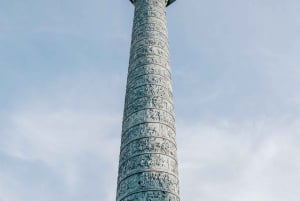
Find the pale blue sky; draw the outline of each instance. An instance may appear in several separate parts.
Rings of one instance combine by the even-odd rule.
[[[300,29],[300,0],[212,0],[208,1],[192,0],[177,0],[168,10],[168,23],[175,103],[182,200],[195,201],[298,201],[300,196]],[[126,0],[26,0],[0,0],[0,197],[0,201],[111,201],[115,199],[119,147],[133,12],[133,6]]]

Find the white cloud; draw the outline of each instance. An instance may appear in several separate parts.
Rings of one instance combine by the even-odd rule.
[[[300,141],[299,137],[300,129],[300,119],[284,120],[275,118],[262,121],[255,120],[252,122],[204,122],[196,124],[191,124],[184,122],[180,122],[178,128],[179,155],[182,196],[182,200],[199,200],[197,199],[212,201],[220,200],[237,201],[259,200],[270,201],[277,201],[283,200],[286,196],[292,201],[296,201],[300,195],[298,189],[300,182]]]
[[[49,175],[48,171],[53,172],[63,187],[59,188],[67,196],[78,196],[96,188],[91,185],[97,185],[98,191],[94,191],[94,193],[110,196],[107,191],[115,192],[117,168],[118,154],[120,138],[116,138],[114,133],[119,123],[119,119],[108,115],[104,116],[92,114],[82,114],[74,112],[56,111],[40,111],[38,114],[32,111],[28,113],[23,113],[15,116],[13,126],[16,131],[10,131],[11,138],[6,139],[2,151],[9,158],[21,162],[30,169],[34,171],[36,162],[43,164],[45,173]],[[9,175],[4,178],[2,191],[7,194],[13,186],[8,183],[8,180],[14,178],[18,184],[17,195],[24,193],[22,189],[27,189],[27,185],[32,185],[30,180],[17,181],[20,176],[14,172],[7,171]],[[44,175],[37,179],[48,195],[54,192],[51,188],[51,179]],[[39,197],[40,192],[28,196],[33,199]],[[28,177],[35,177],[29,169]],[[25,196],[14,200],[27,200]],[[97,175],[89,175],[90,170]],[[95,167],[89,167],[90,163]],[[93,181],[93,177],[99,181]],[[9,197],[4,194],[4,198]],[[104,189],[100,190],[101,186]],[[39,170],[37,169],[37,175]]]
[[[121,111],[122,104],[118,99],[121,93],[119,87],[121,83],[119,79],[113,77],[98,79],[88,73],[79,73],[70,78],[66,76],[61,76],[41,88],[37,87],[30,88],[29,93],[21,100],[15,102],[16,108],[7,113],[6,120],[7,124],[0,127],[2,141],[0,143],[0,158],[6,166],[0,167],[1,187],[0,198],[11,201],[40,200],[81,200],[89,197],[89,200],[96,200],[100,197],[106,200],[110,200],[114,194],[116,185],[122,116]],[[111,83],[107,89],[105,84]],[[113,89],[116,93],[108,93]],[[106,78],[111,80],[106,83]]]
[[[299,199],[300,173],[300,139],[299,52],[299,1],[294,0],[282,1],[242,1],[228,0],[200,1],[194,0],[187,3],[180,0],[169,8],[169,26],[177,120],[182,200],[196,201],[200,200],[211,201],[295,201]],[[125,73],[128,61],[131,22],[133,9],[128,1],[106,1],[84,3],[77,1],[39,3],[33,6],[32,2],[12,4],[8,1],[2,9],[1,22],[4,26],[1,54],[1,105],[5,107],[0,114],[0,201],[21,201],[34,200],[43,201],[96,200],[111,201],[115,199],[118,156],[121,131],[121,119],[125,87]]]

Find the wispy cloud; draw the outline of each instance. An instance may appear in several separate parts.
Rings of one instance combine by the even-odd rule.
[[[178,130],[179,154],[180,169],[182,186],[185,190],[181,193],[184,200],[194,200],[198,197],[211,201],[215,201],[221,199],[230,201],[246,200],[244,201],[252,200],[279,201],[285,198],[295,201],[298,199],[298,190],[300,175],[300,160],[299,156],[300,134],[299,119],[287,119],[275,118],[256,121],[242,122],[233,122],[223,121],[211,123],[207,122],[200,122],[197,124],[191,124],[187,122],[179,122]]]
[[[168,17],[175,102],[182,200],[231,201],[295,201],[299,199],[300,163],[300,103],[299,88],[300,40],[299,1],[294,0],[280,1],[261,0],[247,1],[224,0],[202,1],[192,0],[188,3],[179,0],[168,9]],[[2,1],[0,12],[1,33],[0,38],[0,122],[0,201],[22,201],[33,200],[44,201],[95,200],[111,201],[115,199],[119,147],[120,143],[121,127],[133,10],[132,5],[127,1],[63,1],[55,0],[50,2],[22,1]]]
[[[66,200],[70,199],[77,200],[90,197],[90,201],[101,197],[105,199],[111,199],[111,192],[115,191],[119,145],[121,128],[121,102],[117,101],[123,92],[118,92],[121,83],[112,77],[108,78],[113,82],[110,89],[105,88],[107,83],[104,77],[99,80],[94,80],[91,74],[80,73],[70,79],[66,76],[58,78],[53,82],[45,86],[46,92],[37,87],[32,88],[30,93],[20,101],[16,101],[18,107],[6,115],[7,124],[0,127],[1,138],[0,159],[5,165],[0,168],[1,183],[2,189],[0,193],[4,200],[53,199]],[[116,93],[108,93],[112,88]],[[47,199],[41,197],[46,195]],[[80,78],[80,82],[76,81]]]

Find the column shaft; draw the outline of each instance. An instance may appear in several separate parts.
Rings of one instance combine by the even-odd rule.
[[[164,0],[134,0],[135,10],[127,81],[126,94],[123,118],[121,148],[120,153],[118,182],[117,193],[117,201],[179,201],[178,169],[176,152],[175,131],[175,124],[169,58],[167,25],[166,24],[166,6],[167,2]]]

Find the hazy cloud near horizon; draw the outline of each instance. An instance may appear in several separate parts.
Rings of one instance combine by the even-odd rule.
[[[200,1],[192,0],[188,2],[178,0],[168,8],[168,22],[175,101],[181,199],[192,201],[283,201],[298,201],[300,182],[300,56],[300,2],[295,0],[254,0],[250,1],[224,0]],[[84,2],[76,0],[28,1],[15,0],[9,1],[0,0],[0,116],[0,201],[24,201],[33,200],[44,201],[115,200],[119,148],[133,10],[132,5],[127,1],[89,0]]]

